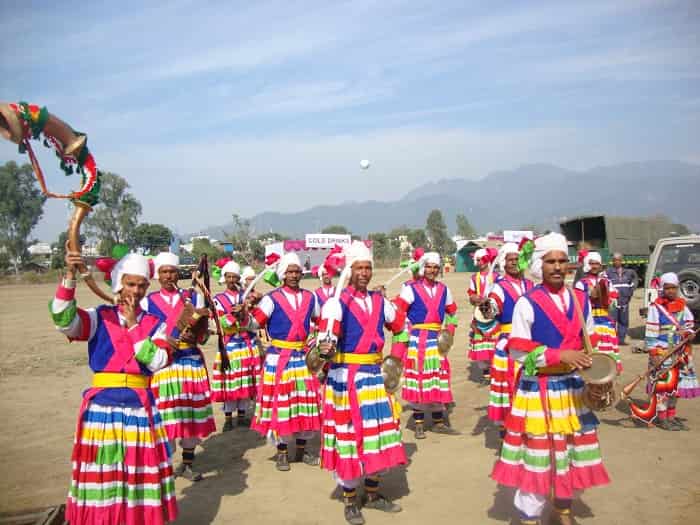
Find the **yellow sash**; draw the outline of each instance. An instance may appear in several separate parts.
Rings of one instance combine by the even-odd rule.
[[[278,348],[294,350],[302,350],[305,345],[305,341],[294,341],[294,342],[275,339],[270,340],[271,345]]]
[[[605,317],[609,315],[609,311],[603,308],[593,308],[592,311],[592,315],[595,317]]]
[[[95,373],[93,376],[92,386],[98,388],[148,388],[150,383],[150,377],[137,374],[115,373],[103,373]]]
[[[441,324],[437,323],[417,323],[412,325],[411,324],[411,329],[428,330],[433,331],[437,331],[441,330]]]
[[[359,365],[377,365],[381,363],[382,359],[382,355],[378,353],[370,354],[360,354],[336,352],[333,357],[333,362],[335,363]]]
[[[503,333],[510,334],[512,330],[512,324],[508,323],[507,323],[499,325],[499,329],[500,333]]]

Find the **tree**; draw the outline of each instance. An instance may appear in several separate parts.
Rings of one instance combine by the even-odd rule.
[[[345,226],[341,225],[332,225],[322,229],[321,234],[341,234],[346,235],[352,233]]]
[[[167,249],[173,239],[173,235],[170,229],[163,225],[159,224],[142,223],[137,226],[132,234],[131,243],[133,246],[141,248],[147,253],[151,253],[160,249]]]
[[[476,237],[477,233],[465,215],[460,213],[456,217],[457,235],[465,239],[472,239]]]
[[[430,212],[426,222],[426,229],[431,249],[437,252],[442,256],[454,253],[455,249],[455,244],[451,239],[448,234],[447,228],[440,210],[435,209]]]
[[[120,243],[127,244],[133,240],[133,235],[138,223],[138,218],[142,211],[141,203],[127,190],[131,187],[127,181],[118,175],[107,172],[102,172],[101,203],[85,220],[86,231],[100,240],[100,252],[104,254],[110,254],[114,245]]]
[[[43,214],[43,208],[46,198],[41,192],[36,182],[31,166],[27,163],[19,167],[15,162],[11,161],[0,167],[0,247],[4,248],[14,266],[15,274],[19,273],[20,265],[28,260],[28,247],[32,244],[29,239],[29,235]]]
[[[252,229],[250,220],[244,219],[237,214],[233,214],[233,231],[225,233],[225,238],[232,243],[234,251],[237,252],[244,261],[248,261],[251,256]]]
[[[394,262],[398,263],[401,254],[400,251],[400,243],[385,233],[370,233],[367,238],[373,242],[372,248],[375,260],[380,264],[392,263]]]
[[[428,246],[429,242],[425,230],[421,229],[412,229],[414,230],[409,230],[407,236],[408,242],[412,245],[414,249],[420,247],[424,248]]]
[[[193,239],[192,255],[198,259],[202,254],[206,254],[210,263],[213,264],[222,254],[220,250],[215,247],[211,245],[210,240],[206,238]]]
[[[672,224],[671,225],[671,231],[676,235],[680,236],[687,235],[691,234],[691,232],[687,226],[683,224],[678,223],[674,223]]]
[[[252,260],[248,263],[255,261],[263,261],[265,258],[265,246],[257,239],[255,239],[250,241],[250,252]]]

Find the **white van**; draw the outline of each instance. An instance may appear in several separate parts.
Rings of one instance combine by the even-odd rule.
[[[658,297],[658,289],[650,285],[655,276],[672,271],[678,275],[680,283],[680,293],[687,302],[688,307],[692,311],[696,321],[700,320],[700,235],[684,236],[660,239],[650,257],[645,279],[644,307],[639,311],[645,318],[649,305]]]

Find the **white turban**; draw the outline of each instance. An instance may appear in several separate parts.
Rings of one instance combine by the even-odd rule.
[[[366,246],[364,242],[355,240],[345,249],[346,264],[350,266],[356,262],[365,261],[373,265],[373,258],[370,249]]]
[[[660,280],[661,286],[668,285],[679,286],[679,279],[676,273],[668,272],[661,275]]]
[[[568,255],[568,244],[566,238],[561,233],[550,233],[534,240],[535,247],[532,258],[530,268],[531,273],[535,278],[540,280],[543,278],[542,271],[542,260],[545,254],[552,251],[560,251]]]
[[[221,276],[219,280],[221,284],[225,283],[225,277],[226,273],[230,273],[240,275],[241,271],[239,264],[232,260],[229,260],[224,266],[221,271]]]
[[[592,262],[597,262],[602,264],[602,258],[599,252],[590,252],[583,258],[583,267],[582,269],[584,273],[588,273],[591,269],[590,264]]]
[[[177,267],[179,264],[179,258],[177,255],[170,252],[160,252],[154,259],[154,268],[156,277],[159,269],[164,266],[170,266]]]
[[[480,248],[475,251],[473,255],[473,259],[478,265],[479,260],[483,257],[487,255],[487,250],[483,248]]]
[[[121,282],[124,275],[137,275],[150,280],[150,269],[148,260],[143,255],[131,253],[119,260],[111,271],[112,291],[117,294],[123,287]]]
[[[252,277],[256,277],[256,273],[251,266],[247,266],[245,267],[244,267],[241,273],[241,280],[244,281],[249,278]]]
[[[515,254],[519,254],[519,248],[517,244],[510,242],[503,244],[499,251],[497,262],[499,267],[503,270],[505,269],[505,264],[506,256],[513,253]]]
[[[296,265],[302,268],[301,262],[298,256],[295,252],[286,253],[280,260],[276,272],[279,279],[283,281],[288,268],[291,265]]]
[[[424,275],[424,269],[426,264],[434,264],[439,266],[441,263],[441,259],[439,253],[435,252],[427,252],[420,258],[420,262],[419,275],[422,276]]]

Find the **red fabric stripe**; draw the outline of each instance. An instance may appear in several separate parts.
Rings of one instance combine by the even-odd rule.
[[[76,288],[69,288],[65,287],[61,283],[56,291],[55,298],[57,299],[67,301],[71,301],[75,298]]]
[[[507,350],[513,350],[523,352],[530,352],[541,345],[529,339],[514,337],[510,337],[507,344]]]

